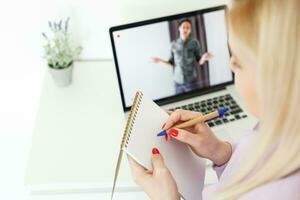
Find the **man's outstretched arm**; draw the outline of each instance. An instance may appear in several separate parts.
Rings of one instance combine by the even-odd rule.
[[[165,60],[158,57],[153,57],[151,58],[153,63],[158,64],[162,63],[163,64],[170,66],[173,66],[171,62],[170,64],[170,61]]]

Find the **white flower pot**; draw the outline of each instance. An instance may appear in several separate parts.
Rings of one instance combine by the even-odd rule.
[[[51,76],[52,74],[53,79],[57,86],[59,86],[63,87],[67,86],[71,84],[72,80],[73,64],[68,67],[63,69],[56,69],[49,67],[48,66]]]

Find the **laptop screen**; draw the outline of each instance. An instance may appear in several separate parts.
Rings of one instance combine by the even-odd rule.
[[[154,100],[173,99],[180,96],[197,91],[201,92],[206,89],[233,81],[233,76],[228,66],[230,57],[227,40],[227,36],[225,11],[225,7],[217,7],[219,8],[203,10],[152,20],[111,28],[110,32],[113,46],[115,62],[116,63],[124,110],[129,109],[132,104],[136,91],[141,91]]]

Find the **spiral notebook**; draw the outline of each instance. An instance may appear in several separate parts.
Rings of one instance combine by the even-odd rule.
[[[205,161],[194,154],[188,146],[173,139],[167,142],[165,141],[163,137],[156,137],[157,133],[161,131],[162,126],[168,118],[168,114],[150,99],[144,96],[142,92],[137,92],[128,118],[121,144],[121,148],[115,173],[114,182],[111,199],[112,199],[118,174],[119,168],[121,163],[123,150],[139,163],[147,169],[152,170],[151,157],[151,151],[153,147],[158,148],[164,159],[164,161],[174,178],[177,184],[178,189],[183,198],[187,200],[201,200],[205,173]]]

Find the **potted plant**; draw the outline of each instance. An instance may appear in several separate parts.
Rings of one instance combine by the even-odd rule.
[[[81,46],[76,47],[72,44],[70,38],[70,34],[68,31],[69,21],[68,17],[64,22],[61,20],[58,22],[53,22],[49,21],[48,26],[49,24],[50,34],[41,33],[45,39],[46,43],[43,47],[45,52],[44,58],[46,59],[48,66],[50,72],[55,82],[59,86],[66,86],[70,84],[72,80],[72,75],[74,60],[77,59],[82,50]]]

